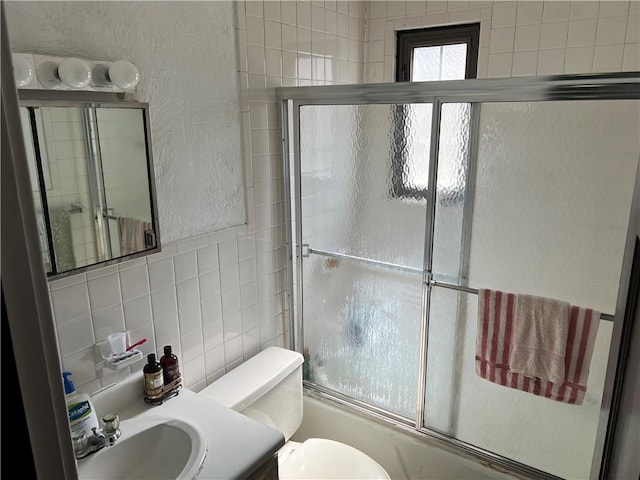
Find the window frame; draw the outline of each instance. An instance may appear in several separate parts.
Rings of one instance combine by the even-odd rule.
[[[411,75],[410,68],[412,63],[413,49],[423,47],[440,46],[466,43],[467,49],[465,79],[477,78],[477,70],[479,47],[480,23],[454,25],[397,31],[396,74],[396,82],[410,81]]]
[[[480,23],[475,23],[434,27],[400,31],[397,31],[396,82],[410,81],[413,50],[420,47],[440,46],[465,43],[467,47],[465,74],[465,79],[477,78],[477,70],[479,47]],[[406,124],[407,114],[406,105],[396,105],[393,109],[394,122],[393,135],[395,150],[391,160],[391,198],[410,198],[418,200],[427,200],[427,188],[418,188],[408,185],[405,179],[406,153],[408,147],[407,140]]]

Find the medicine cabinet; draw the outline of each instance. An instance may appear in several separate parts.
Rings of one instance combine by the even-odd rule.
[[[148,104],[124,101],[122,95],[108,93],[40,91],[20,90],[20,114],[34,199],[39,238],[47,276],[53,279],[160,251]]]

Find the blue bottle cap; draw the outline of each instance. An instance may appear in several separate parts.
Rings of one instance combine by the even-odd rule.
[[[64,382],[64,386],[65,394],[69,394],[74,392],[75,391],[75,387],[72,381],[68,378],[71,374],[71,372],[66,372],[66,371],[62,373],[62,374]]]

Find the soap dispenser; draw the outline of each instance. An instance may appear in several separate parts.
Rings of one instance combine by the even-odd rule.
[[[68,416],[71,432],[76,432],[84,431],[87,435],[91,434],[93,428],[99,429],[98,417],[88,394],[76,391],[74,384],[68,377],[72,374],[66,371],[62,373],[64,386]]]

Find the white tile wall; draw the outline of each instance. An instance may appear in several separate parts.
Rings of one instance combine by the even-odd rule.
[[[256,234],[248,234],[246,225],[165,245],[161,253],[50,282],[49,286],[63,368],[73,372],[75,383],[85,391],[92,392],[129,374],[139,374],[146,359],[121,372],[111,373],[100,379],[97,374],[94,344],[116,331],[129,330],[131,343],[145,337],[149,340],[139,348],[146,354],[153,352],[161,356],[163,346],[170,344],[181,360],[185,384],[196,391],[267,346],[284,344],[283,309],[283,282],[272,282],[272,275],[282,275],[282,262],[272,267],[271,260],[262,280],[256,272],[257,261],[263,257],[271,259],[272,249],[256,250]],[[271,287],[258,289],[260,282]]]
[[[316,2],[267,0],[267,1],[236,1],[239,64],[241,83],[241,103],[248,219],[248,234],[232,242],[219,242],[219,279],[200,275],[200,286],[206,284],[219,293],[211,302],[201,298],[203,325],[206,317],[210,323],[205,329],[205,359],[205,365],[210,369],[221,364],[221,354],[217,342],[224,340],[224,361],[227,369],[241,363],[244,355],[272,342],[285,345],[288,337],[284,292],[284,267],[285,249],[283,227],[282,149],[275,100],[275,87],[359,83],[363,82],[364,56],[365,6],[363,2],[339,1]]]
[[[140,349],[160,354],[163,345],[171,344],[181,360],[186,385],[197,391],[266,346],[287,344],[284,268],[285,255],[283,225],[282,156],[275,102],[275,87],[389,81],[394,77],[395,30],[472,21],[481,21],[479,77],[640,69],[640,41],[638,31],[638,2],[543,2],[441,1],[413,2],[358,1],[318,2],[266,0],[236,2],[242,126],[248,225],[163,245],[162,253],[49,283],[63,367],[73,372],[76,384],[89,393],[130,373],[138,374],[144,362],[116,374],[98,379],[92,345],[114,331],[129,329],[132,342],[145,336],[149,341]]]
[[[571,73],[588,73],[634,71],[640,70],[640,50],[638,1],[605,0],[601,1],[589,0],[567,1],[554,0],[460,1],[427,1],[424,9],[424,2],[382,1],[375,0],[368,3],[368,14],[366,26],[366,51],[365,80],[370,83],[395,81],[395,31],[406,29],[474,22],[481,22],[478,78]],[[385,52],[381,59],[380,48]]]

